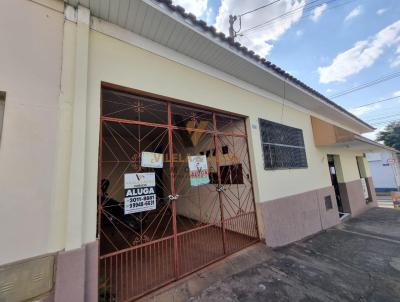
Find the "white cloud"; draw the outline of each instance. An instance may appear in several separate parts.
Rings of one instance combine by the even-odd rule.
[[[376,11],[377,16],[378,15],[383,15],[387,10],[387,8],[382,8]]]
[[[296,32],[296,36],[300,37],[303,36],[304,32],[303,30],[297,30]]]
[[[391,65],[392,68],[399,67],[400,65],[400,44],[397,48],[395,55],[395,58],[392,60]]]
[[[242,17],[242,30],[245,34],[245,37],[238,37],[238,41],[264,58],[270,52],[273,47],[273,43],[277,41],[288,29],[301,18],[306,0],[281,0],[281,1],[251,14],[246,15]],[[216,18],[215,27],[220,31],[228,35],[229,29],[229,15],[233,13],[237,15],[261,6],[265,4],[265,0],[241,1],[243,0],[221,0],[221,4]],[[266,25],[259,28],[257,30],[245,33],[246,29],[260,24],[293,10],[296,11],[292,14],[288,14],[286,18],[280,18],[278,22],[271,22]]]
[[[208,0],[173,0],[173,4],[181,6],[186,9],[185,10],[185,11],[193,14],[197,17],[199,17],[203,15],[206,11],[207,10]]]
[[[348,109],[348,111],[357,116],[358,117],[359,117],[368,113],[370,113],[377,110],[381,108],[381,106],[378,102],[378,104],[374,104],[369,106],[365,106],[361,107]]]
[[[399,67],[400,65],[400,57],[395,58],[392,62],[391,65],[392,68]]]
[[[331,93],[333,92],[333,89],[328,88],[327,90],[326,88],[326,93],[330,94]]]
[[[323,13],[327,8],[328,7],[327,3],[325,3],[319,6],[314,9],[311,16],[310,17],[314,22],[318,22]]]
[[[385,125],[378,128],[372,132],[366,133],[362,135],[367,138],[372,140],[376,140],[378,133],[382,131],[383,129],[384,131],[385,126]]]
[[[400,90],[398,91],[397,91],[393,93],[393,97],[400,97]]]
[[[362,70],[371,66],[383,53],[388,48],[400,44],[400,20],[386,27],[369,39],[356,42],[353,47],[337,55],[329,66],[321,67],[318,68],[321,83],[343,82],[350,76],[358,73]],[[400,58],[400,51],[398,48],[399,54],[399,60]]]
[[[345,21],[348,21],[362,14],[362,6],[358,6],[352,10],[345,18]]]

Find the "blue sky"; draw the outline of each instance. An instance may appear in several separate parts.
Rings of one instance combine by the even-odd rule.
[[[311,0],[280,0],[270,6],[242,18],[242,36],[238,38],[241,43],[254,50],[309,85],[327,96],[349,89],[391,73],[400,72],[400,0],[315,0],[310,4]],[[360,108],[354,108],[364,104],[394,96],[400,93],[400,77],[376,85],[335,99],[333,100],[378,128],[382,128],[386,122],[397,118],[396,114],[400,115],[400,98]],[[229,14],[240,14],[275,0],[254,0],[250,1],[236,0],[175,0],[174,3],[182,6],[221,31],[227,32],[227,19]],[[245,30],[291,11],[286,17],[251,31]]]

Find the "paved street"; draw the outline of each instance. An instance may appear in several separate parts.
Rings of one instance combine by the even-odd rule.
[[[230,301],[234,302],[239,301],[342,301],[400,301],[400,210],[380,208],[370,210],[359,218],[352,219],[332,229],[311,238],[277,250],[271,250],[260,244],[249,249],[183,281],[177,286],[156,295],[149,301]]]
[[[400,211],[379,208],[371,210],[360,218],[352,220],[336,228],[332,229],[313,238],[290,246],[275,252],[272,259],[219,282],[205,290],[195,301],[383,301],[400,301]]]
[[[378,200],[378,205],[379,207],[388,208],[394,208],[393,203],[391,196],[387,196],[386,195],[382,196],[377,196]]]

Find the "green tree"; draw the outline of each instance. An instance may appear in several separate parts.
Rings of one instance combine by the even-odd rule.
[[[400,121],[395,121],[397,122],[392,122],[385,127],[384,130],[380,131],[377,136],[377,141],[383,141],[385,145],[396,149],[400,151]]]

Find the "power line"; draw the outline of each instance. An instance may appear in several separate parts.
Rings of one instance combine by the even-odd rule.
[[[276,17],[275,17],[264,22],[249,28],[244,30],[242,34],[243,34],[246,32],[248,32],[256,29],[268,24],[269,23],[280,18],[282,18],[286,16],[291,15],[297,11],[306,7],[310,5],[319,1],[321,0],[314,0],[310,2],[295,9],[289,11]]]
[[[399,115],[393,115],[389,116],[387,118],[379,119],[378,119],[374,121],[370,121],[373,123],[380,123],[393,120],[393,119],[395,120],[400,118]]]
[[[368,122],[379,121],[395,117],[399,117],[400,115],[400,113],[397,113],[392,115],[388,115],[377,117],[375,117],[370,119],[366,119]]]
[[[242,16],[252,13],[272,5],[280,1],[281,0],[275,0],[275,1],[268,3],[264,5],[251,10],[246,12],[239,15],[229,15],[229,34],[230,38],[235,39],[240,31],[241,31],[242,25]],[[239,29],[237,30],[234,29],[234,25],[236,21],[239,21]]]
[[[389,114],[393,112],[395,111],[393,110],[397,110],[400,109],[400,102],[398,106],[390,107],[385,108],[385,107],[382,108],[380,107],[376,109],[379,110],[380,115],[382,112],[382,117],[385,114]]]
[[[389,123],[383,123],[385,124],[380,124],[372,125],[373,127],[378,128],[384,128],[388,126],[388,124],[391,124]],[[395,120],[394,122],[396,122]]]
[[[377,79],[367,82],[361,84],[357,86],[352,88],[335,94],[329,97],[331,98],[331,99],[340,97],[357,91],[376,85],[381,83],[395,78],[400,77],[400,72],[396,72],[394,73],[388,74],[381,77]]]
[[[365,120],[370,121],[382,120],[387,119],[391,117],[396,117],[396,116],[400,117],[400,112],[396,112],[396,114],[387,115],[389,114],[387,113],[382,115],[374,116],[370,117],[372,118],[364,118]]]
[[[396,118],[398,119],[394,119],[382,122],[372,123],[373,126],[380,126],[395,122],[400,122],[400,119]]]
[[[357,0],[350,0],[350,1],[333,6],[328,6],[330,7],[326,8],[326,11],[338,8],[349,4]],[[289,22],[288,18],[291,16],[289,15],[281,20],[274,20],[270,22],[267,23],[269,24],[273,24],[280,23]],[[300,22],[303,21],[309,17],[313,16],[314,13],[312,12],[308,14],[303,14],[299,20],[296,22]],[[262,29],[265,26],[263,26],[259,28],[254,30],[254,31],[247,34],[247,35],[251,34],[254,34],[256,30]],[[314,7],[311,8],[307,10],[303,10],[307,12],[313,9]],[[328,3],[328,2],[316,6],[318,7]],[[245,34],[241,34],[241,36],[245,36]],[[335,1],[337,0],[332,0]]]
[[[294,14],[298,11],[302,9],[307,8],[304,10],[308,11],[325,4],[326,4],[339,0],[329,0],[323,3],[318,4],[313,6],[311,5],[322,0],[313,0],[306,4],[294,9],[287,12],[264,22],[244,30],[242,33],[243,34],[247,32],[252,31],[259,28],[264,26],[272,22],[285,17],[288,17]]]
[[[270,6],[276,3],[282,1],[280,0],[276,0],[272,2],[267,4],[254,9],[246,12],[239,15],[237,16],[241,17],[245,15],[249,14],[262,9],[266,7]]]
[[[389,101],[395,99],[400,98],[400,96],[394,96],[396,97],[392,97],[377,101],[376,101],[362,105],[355,107],[349,108],[348,110],[361,108],[364,107],[372,105],[383,102]]]

